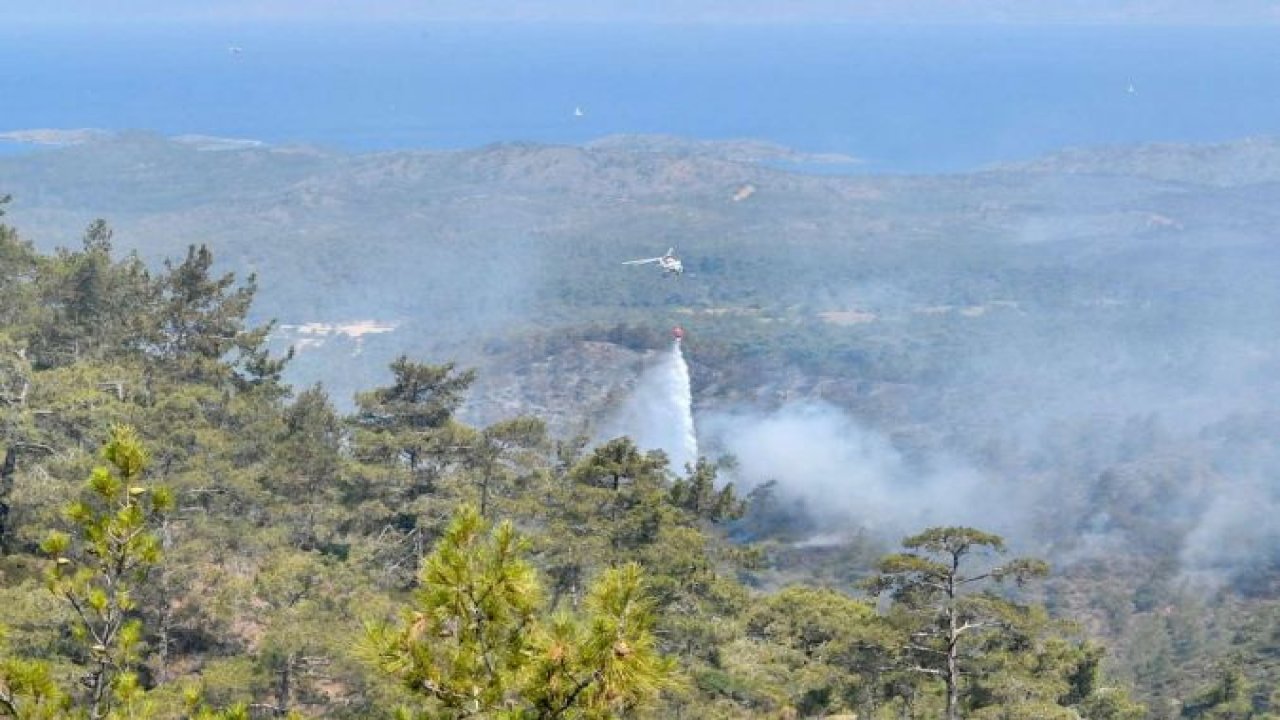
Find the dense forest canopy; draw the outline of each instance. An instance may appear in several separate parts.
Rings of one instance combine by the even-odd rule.
[[[1280,559],[1275,541],[1276,341],[1258,331],[1272,316],[1266,177],[1225,184],[1211,166],[1074,155],[963,178],[817,179],[723,159],[515,145],[444,156],[333,157],[253,151],[203,155],[145,136],[17,161],[15,207],[41,163],[80,163],[86,193],[97,173],[153,192],[98,198],[103,215],[119,200],[127,232],[95,220],[68,249],[64,232],[32,242],[9,225],[0,227],[0,562],[0,717],[367,716],[400,712],[421,717],[717,717],[1264,718],[1279,711]],[[372,221],[386,206],[343,216],[322,198],[351,196],[319,182],[383,182],[389,172],[435,188],[430,250],[457,252],[415,303],[441,302],[436,315],[363,340],[359,388],[286,382],[313,351],[263,318],[291,307],[336,266],[399,286],[424,275],[353,264],[341,237],[397,237]],[[237,222],[194,230],[215,200],[177,224],[198,243],[184,250],[155,242],[137,197],[161,198],[175,214],[190,199],[162,161],[142,176],[112,175],[120,158],[140,151],[214,165],[233,178],[246,162],[296,174],[282,186],[343,230],[307,255],[301,284],[276,271],[286,244],[262,245],[250,259],[235,240],[226,264],[202,243],[272,219],[271,202]],[[617,378],[645,365],[673,319],[692,328],[688,342],[705,457],[685,469],[630,439],[592,434],[626,388]],[[667,242],[677,226],[697,235],[688,278],[625,277],[613,263]],[[597,386],[590,408],[528,395],[486,405],[496,389],[546,379],[549,399],[576,374]],[[471,195],[501,186],[513,200],[482,221],[461,209]],[[611,195],[576,206],[583,173],[616,175]],[[471,287],[494,313],[460,329],[454,309]],[[47,198],[34,200],[42,232],[69,219]],[[484,278],[507,264],[530,272],[508,289]],[[631,203],[634,215],[600,243],[606,214]],[[475,335],[461,360],[434,353],[456,344],[455,329]]]

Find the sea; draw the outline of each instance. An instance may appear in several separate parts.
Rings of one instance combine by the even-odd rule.
[[[169,135],[196,134],[361,151],[468,148],[498,142],[582,143],[612,134],[668,134],[700,139],[765,139],[806,152],[848,155],[859,162],[834,165],[838,172],[928,173],[965,171],[1070,147],[1155,142],[1209,142],[1280,133],[1280,27],[782,25],[478,23],[104,24],[0,24],[0,131],[36,128],[146,129]],[[30,148],[2,142],[9,154]]]

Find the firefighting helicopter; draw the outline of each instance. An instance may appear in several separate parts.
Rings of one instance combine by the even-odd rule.
[[[657,263],[665,275],[682,275],[684,270],[682,261],[676,256],[674,248],[669,248],[666,254],[658,257],[625,261],[621,264],[628,265],[635,265]]]

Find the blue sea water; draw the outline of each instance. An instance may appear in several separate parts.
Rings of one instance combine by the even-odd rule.
[[[364,150],[399,148],[458,148],[512,140],[578,143],[614,133],[666,133],[706,139],[758,137],[812,152],[844,153],[863,159],[859,172],[929,172],[962,170],[1072,146],[1157,141],[1212,141],[1280,132],[1280,30],[1269,28],[806,26],[465,24],[103,25],[0,26],[0,130],[42,128],[149,129],[172,135],[193,133]]]

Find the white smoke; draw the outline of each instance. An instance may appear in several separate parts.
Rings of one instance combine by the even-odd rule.
[[[693,415],[691,385],[688,367],[679,341],[673,343],[671,350],[643,372],[634,389],[611,422],[605,425],[611,436],[628,435],[643,449],[662,449],[668,456],[672,470],[679,472],[688,464],[693,464],[698,458],[698,444]]]
[[[802,503],[822,526],[851,533],[862,527],[890,540],[935,525],[972,525],[1006,533],[1017,511],[1010,498],[1000,496],[978,473],[956,462],[935,460],[924,468],[908,462],[887,438],[859,426],[851,417],[832,406],[818,403],[793,404],[768,413],[750,412],[718,413],[701,418],[704,439],[738,460],[734,480],[746,488],[776,480],[779,494]]]
[[[1280,567],[1280,525],[1274,520],[1280,513],[1280,500],[1261,478],[1240,478],[1232,482],[1228,491],[1220,491],[1209,500],[1197,524],[1184,540],[1181,556],[1184,575],[1214,587],[1243,568]]]

